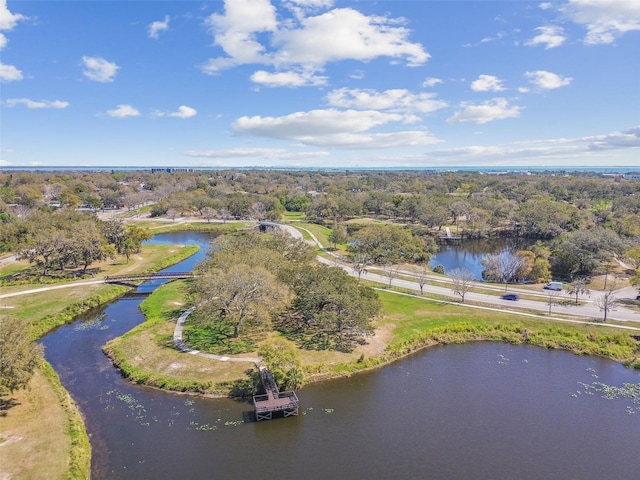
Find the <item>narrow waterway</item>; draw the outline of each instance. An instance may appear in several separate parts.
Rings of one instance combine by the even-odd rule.
[[[625,383],[640,383],[640,374],[613,362],[532,347],[490,343],[480,343],[432,348],[377,371],[311,386],[300,390],[301,416],[262,422],[245,422],[251,404],[225,399],[210,399],[169,393],[133,385],[123,380],[100,350],[109,339],[123,334],[144,319],[138,309],[140,297],[124,298],[43,338],[46,354],[85,416],[93,448],[92,479],[224,479],[247,478],[316,479],[325,478],[378,479],[447,479],[451,478],[504,479],[522,478],[531,479],[635,479],[640,477],[640,405],[630,398],[605,399],[594,382],[621,387]],[[209,238],[203,234],[158,235],[153,241],[180,243],[200,242],[204,249],[198,256],[172,268],[177,271],[190,269],[205,253]]]

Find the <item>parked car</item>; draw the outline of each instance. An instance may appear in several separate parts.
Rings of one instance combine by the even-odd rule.
[[[518,296],[517,294],[505,294],[501,296],[502,299],[507,300],[513,301],[517,301],[519,297]]]

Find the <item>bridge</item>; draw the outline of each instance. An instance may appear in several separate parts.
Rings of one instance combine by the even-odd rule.
[[[191,272],[156,272],[158,273],[134,274],[112,275],[105,276],[104,281],[106,283],[123,283],[128,284],[134,282],[158,279],[192,279],[198,276]]]

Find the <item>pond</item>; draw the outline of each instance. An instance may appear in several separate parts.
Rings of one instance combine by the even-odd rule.
[[[491,343],[479,343],[432,348],[373,372],[312,385],[299,391],[301,414],[297,417],[259,422],[248,422],[251,405],[240,401],[180,395],[134,385],[122,379],[101,351],[102,345],[144,320],[138,309],[140,298],[125,297],[91,315],[56,330],[44,338],[45,353],[84,414],[93,449],[92,479],[260,478],[303,479],[350,478],[356,479],[397,478],[441,479],[446,478],[502,479],[525,478],[636,479],[640,473],[640,405],[637,398],[604,398],[597,382],[621,387],[625,383],[640,384],[640,373],[609,361],[538,348]],[[191,233],[175,243],[198,242],[207,248],[207,236]],[[184,271],[194,267],[195,258],[173,268]],[[175,241],[170,234],[154,241]]]
[[[437,253],[431,257],[429,264],[432,269],[438,265],[442,265],[447,273],[456,268],[465,268],[471,271],[474,275],[476,280],[482,280],[482,272],[484,268],[482,264],[482,259],[486,258],[488,254],[496,254],[511,251],[515,251],[526,248],[535,243],[535,240],[524,239],[520,238],[499,238],[475,240],[464,240],[462,244],[458,245],[448,244],[439,245]]]

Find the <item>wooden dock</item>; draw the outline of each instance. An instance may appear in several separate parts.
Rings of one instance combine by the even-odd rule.
[[[260,366],[259,369],[260,376],[266,393],[261,395],[255,395],[253,398],[254,408],[257,421],[272,419],[275,412],[283,412],[284,417],[297,416],[299,411],[299,401],[295,391],[284,392],[280,392],[269,369],[264,366]]]

